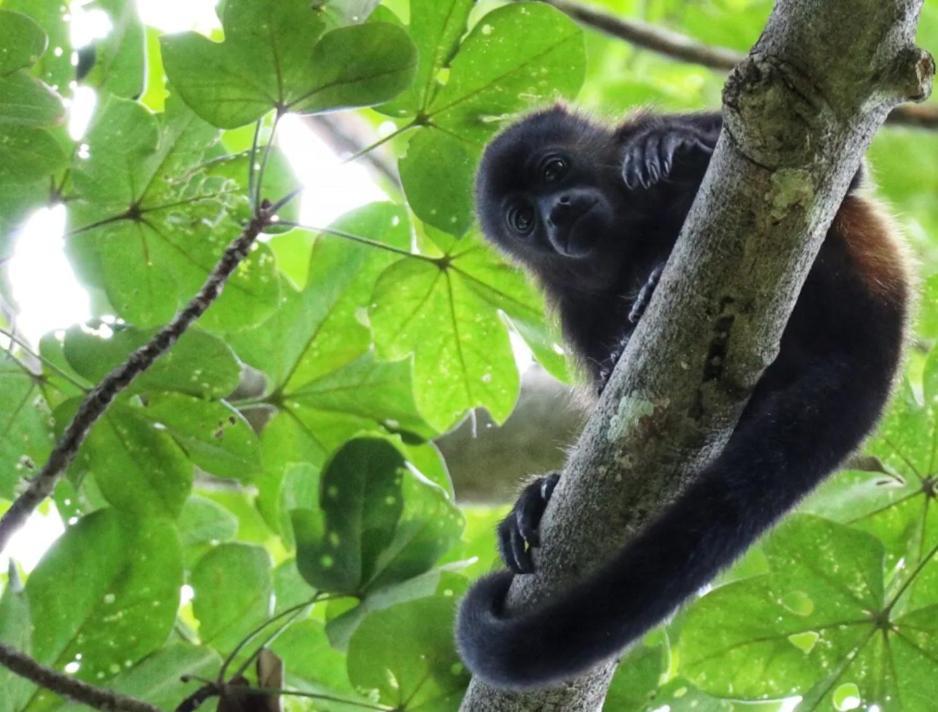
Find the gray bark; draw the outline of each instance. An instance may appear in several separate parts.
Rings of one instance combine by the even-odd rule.
[[[922,0],[778,0],[761,39],[730,77],[724,91],[725,126],[703,184],[654,297],[573,452],[542,523],[544,546],[537,551],[538,574],[514,579],[507,608],[518,615],[585,576],[624,545],[684,490],[694,475],[724,445],[755,383],[776,355],[782,331],[825,234],[875,131],[898,103],[927,97],[934,69],[932,58],[913,44]],[[473,680],[461,709],[472,711],[599,710],[615,666],[613,661],[559,688],[518,694],[500,692]],[[704,380],[704,363],[720,353],[720,375]]]

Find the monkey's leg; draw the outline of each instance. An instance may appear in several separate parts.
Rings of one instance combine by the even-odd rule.
[[[887,396],[898,349],[898,326],[895,343],[877,343],[855,354],[817,356],[813,366],[805,365],[800,379],[781,390],[758,389],[725,450],[663,514],[597,572],[538,609],[518,616],[504,616],[502,605],[513,575],[506,572],[481,579],[463,600],[457,630],[461,652],[471,670],[494,684],[516,688],[544,684],[575,675],[614,655],[658,623],[748,548],[754,540],[838,465],[872,428]]]

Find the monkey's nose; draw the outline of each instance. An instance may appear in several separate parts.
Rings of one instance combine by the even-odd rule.
[[[580,200],[574,201],[570,196],[565,194],[558,197],[551,210],[549,216],[550,222],[557,227],[564,227],[569,225],[589,209],[591,205],[588,201]]]

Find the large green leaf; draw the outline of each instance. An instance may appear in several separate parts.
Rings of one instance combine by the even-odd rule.
[[[170,435],[145,417],[141,409],[125,401],[113,404],[95,425],[82,445],[73,467],[82,469],[93,474],[95,481],[106,501],[120,511],[143,515],[177,516],[191,490],[193,478],[193,465]],[[55,411],[57,423],[61,428],[70,420],[77,406],[77,401],[69,401]]]
[[[247,362],[268,374],[272,386],[288,393],[298,390],[361,357],[369,348],[371,339],[365,314],[370,303],[375,281],[384,269],[398,259],[395,251],[410,250],[411,228],[405,209],[390,203],[374,203],[347,213],[329,226],[329,230],[370,240],[376,244],[364,244],[325,233],[318,235],[310,255],[306,287],[299,293],[288,287],[283,305],[267,321],[256,328],[234,335],[231,340],[237,351]],[[298,231],[277,239],[305,239],[305,234]]]
[[[124,671],[108,682],[108,689],[142,700],[163,709],[173,709],[202,683],[196,682],[183,682],[183,677],[210,678],[220,669],[221,659],[216,652],[204,646],[197,647],[188,643],[172,642],[140,661],[130,669]],[[88,707],[73,703],[59,708],[60,712],[86,712]]]
[[[32,476],[45,462],[52,445],[49,408],[38,387],[37,379],[11,358],[4,357],[0,359],[0,497],[12,499],[17,484],[24,478]]]
[[[410,141],[407,154],[400,162],[401,179],[408,196],[410,205],[416,215],[425,222],[454,235],[461,235],[469,229],[473,220],[472,179],[476,158],[475,151],[469,150],[461,142],[450,135],[437,131],[421,132]]]
[[[241,367],[230,347],[220,339],[197,329],[191,328],[184,333],[177,342],[146,371],[129,386],[129,392],[166,391],[184,393],[199,397],[215,399],[231,395],[239,384]],[[66,359],[75,372],[93,384],[98,382],[114,368],[123,363],[133,351],[147,343],[154,333],[130,328],[120,328],[109,338],[93,335],[78,327],[66,330],[63,348]]]
[[[37,62],[45,50],[47,43],[47,38],[40,25],[26,15],[4,9],[0,13],[0,76],[6,76],[17,70],[30,67]]]
[[[96,0],[96,5],[107,12],[114,29],[101,41],[93,45],[94,62],[87,75],[83,77],[83,83],[100,89],[108,93],[127,98],[136,98],[143,92],[146,71],[145,62],[145,41],[144,28],[140,21],[135,3],[127,0]]]
[[[67,158],[58,141],[47,130],[12,124],[0,124],[4,127],[0,133],[0,186],[11,184],[27,184],[49,176],[66,164]]]
[[[47,46],[49,50],[44,53],[35,67],[36,74],[47,84],[58,90],[64,91],[70,80],[74,78],[74,69],[71,64],[71,49],[68,20],[70,16],[69,6],[59,0],[5,0],[3,5],[4,10],[13,11],[26,15],[36,22],[42,29],[47,37]],[[27,29],[28,35],[33,33]]]
[[[934,613],[927,608],[904,612],[908,583],[921,573],[920,568],[900,573],[899,582],[887,595],[884,584],[883,547],[871,535],[817,518],[800,516],[788,520],[764,545],[772,573],[743,580],[716,589],[692,607],[681,629],[679,645],[680,672],[704,691],[718,696],[759,699],[801,694],[803,710],[829,709],[852,690],[864,705],[892,709],[897,697],[909,700],[925,700],[936,693],[934,676],[925,671],[933,669],[937,638],[928,634]],[[899,674],[897,662],[901,651],[905,662]],[[928,709],[912,704],[895,709]]]
[[[199,170],[203,155],[217,141],[217,132],[175,101],[159,119],[137,103],[110,97],[101,109],[86,138],[90,157],[77,159],[73,169],[75,186],[82,199],[69,205],[74,232],[67,244],[86,280],[103,287],[117,313],[138,326],[147,327],[167,322],[199,289],[229,243],[243,230],[231,212],[237,203],[225,181],[205,180]],[[280,292],[273,258],[266,246],[258,245],[230,278],[223,293],[202,319],[203,326],[230,331],[247,327],[266,318],[276,307]]]
[[[34,623],[33,654],[38,661],[61,670],[68,664],[76,666],[75,677],[99,683],[123,671],[163,644],[174,622],[182,583],[182,570],[177,535],[172,522],[166,519],[123,515],[115,510],[105,509],[86,516],[68,530],[48,552],[30,576],[26,588]],[[39,700],[50,694],[41,692]]]
[[[242,415],[226,403],[201,400],[188,395],[177,393],[162,393],[153,395],[139,411],[139,415],[153,422],[170,434],[192,462],[204,470],[215,475],[249,481],[260,466],[258,438]]]
[[[348,672],[350,680],[359,688],[376,689],[381,702],[397,709],[420,710],[426,712],[448,712],[457,708],[469,678],[455,651],[452,637],[455,603],[453,597],[437,596],[405,603],[368,615],[351,639],[348,652]]]
[[[491,253],[476,245],[454,256],[436,260],[403,259],[388,268],[375,286],[371,319],[376,343],[381,357],[396,359],[414,353],[415,396],[419,410],[430,423],[440,430],[446,430],[470,408],[484,405],[499,423],[510,414],[518,394],[519,380],[506,327],[497,313],[501,305],[493,301],[492,294],[502,294],[503,278],[490,279],[496,272],[484,268],[497,261]]]
[[[349,442],[338,451],[323,470],[317,500],[291,512],[297,544],[297,564],[302,575],[314,588],[362,596],[370,590],[406,580],[427,571],[455,540],[462,526],[461,516],[442,490],[407,468],[405,459],[395,447],[382,439],[357,439]]]
[[[163,55],[168,76],[185,101],[203,118],[219,127],[234,128],[255,120],[274,108],[280,111],[317,112],[353,106],[365,106],[387,101],[410,84],[416,62],[416,50],[405,32],[391,24],[375,23],[338,28],[320,36],[325,26],[320,14],[303,0],[232,0],[226,4],[223,17],[226,41],[217,44],[193,32],[163,38]]]
[[[0,641],[27,655],[31,654],[33,628],[28,599],[15,570],[11,569],[4,591],[0,599]],[[0,698],[0,712],[16,712],[20,711],[35,689],[31,682],[5,668],[0,668],[0,689],[4,690]]]
[[[268,618],[272,584],[270,556],[262,548],[238,543],[227,543],[210,550],[197,564],[192,572],[190,581],[195,593],[193,611],[200,624],[199,631],[202,642],[227,654],[254,626]]]
[[[469,13],[473,5],[473,0],[411,0],[410,5],[411,20],[408,30],[418,49],[418,62],[413,85],[392,101],[379,107],[380,111],[395,116],[415,115],[427,107],[438,87],[437,75],[450,61],[457,50],[459,41],[465,31]]]

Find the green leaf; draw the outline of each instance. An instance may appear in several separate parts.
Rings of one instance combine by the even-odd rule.
[[[871,535],[815,517],[801,516],[790,518],[763,545],[772,573],[735,582],[712,591],[690,609],[682,626],[678,653],[680,672],[707,693],[724,697],[759,699],[801,694],[806,711],[841,705],[849,694],[858,697],[863,706],[892,707],[897,698],[924,700],[935,691],[933,675],[924,672],[934,665],[935,648],[930,635],[935,606],[909,611],[908,585],[924,571],[920,566],[910,572],[900,572],[887,594],[884,585],[883,546]],[[905,664],[899,667],[900,654]]]
[[[134,99],[143,92],[146,72],[145,37],[144,28],[138,15],[135,3],[124,0],[97,0],[96,5],[106,11],[111,20],[113,30],[101,41],[94,45],[94,64],[90,71],[83,79],[83,83],[117,96]]]
[[[207,553],[197,564],[191,573],[191,584],[195,592],[193,611],[200,624],[199,633],[203,643],[223,652],[227,653],[254,627],[268,617],[272,584],[270,557],[263,548],[238,543],[221,544]]]
[[[410,141],[407,154],[400,162],[401,179],[411,208],[421,220],[454,235],[461,235],[467,231],[473,222],[472,180],[476,159],[474,153],[470,153],[461,142],[440,131],[422,131]]]
[[[66,664],[74,662],[80,665],[75,677],[99,684],[129,667],[163,643],[174,623],[182,581],[182,571],[177,534],[171,521],[159,518],[126,517],[114,510],[104,509],[84,517],[67,531],[46,554],[30,576],[26,588],[33,617],[33,655],[38,661],[61,670]],[[38,699],[47,698],[49,693],[43,691]]]
[[[247,481],[254,475],[259,467],[259,441],[248,423],[240,413],[226,403],[205,401],[181,393],[163,393],[154,395],[139,412],[141,416],[160,426],[173,437],[191,461],[204,470],[215,475]]]
[[[159,118],[137,102],[109,96],[99,109],[84,139],[88,147],[88,158],[79,157],[73,167],[73,183],[81,196],[95,203],[118,209],[127,209],[143,195],[154,174],[154,167],[149,158],[155,154],[160,138]]]
[[[27,655],[31,654],[33,628],[28,599],[15,570],[11,567],[6,586],[0,600],[0,641]],[[35,689],[34,685],[6,668],[0,668],[0,687],[3,691],[0,701],[0,712],[17,712],[23,708]]]
[[[0,133],[0,186],[11,184],[26,184],[49,176],[67,164],[67,158],[58,141],[47,131],[24,126],[12,125],[3,125],[3,129]]]
[[[230,186],[206,180],[200,170],[204,154],[217,140],[217,132],[175,101],[168,104],[167,113],[158,119],[137,103],[110,97],[92,126],[87,139],[90,157],[75,163],[73,181],[83,200],[69,204],[71,222],[76,225],[67,247],[88,282],[103,286],[116,312],[138,326],[147,327],[165,323],[196,294],[230,242],[242,232],[243,226],[235,220],[230,199]],[[258,244],[226,283],[225,291],[200,321],[205,328],[230,331],[245,328],[266,318],[277,306],[280,290],[273,258],[267,247]]]
[[[26,15],[0,8],[0,76],[6,76],[20,69],[30,67],[37,62],[45,50],[47,43],[47,38],[40,25]]]
[[[462,526],[461,517],[444,492],[407,468],[405,458],[388,441],[377,439],[359,439],[350,441],[338,451],[322,472],[319,501],[291,513],[297,542],[297,564],[302,575],[314,588],[343,593],[363,594],[370,590],[409,579],[428,570],[456,539]]]
[[[65,90],[69,81],[74,78],[74,69],[71,65],[71,45],[69,39],[69,24],[70,10],[68,5],[58,0],[4,0],[3,10],[14,11],[30,17],[40,26],[48,38],[47,45],[51,49],[43,54],[36,68],[38,76],[47,84],[58,90]]]
[[[348,676],[356,687],[378,690],[380,702],[402,709],[417,709],[428,712],[449,712],[457,707],[469,678],[455,651],[452,638],[455,604],[453,597],[436,596],[402,604],[369,615],[353,635],[348,650]]]
[[[313,51],[311,64],[315,82],[287,106],[292,110],[303,113],[314,113],[358,106],[369,106],[389,100],[410,84],[416,64],[416,49],[406,33],[396,26],[385,23],[370,23],[336,29],[324,35]]]
[[[427,110],[434,125],[450,130],[470,142],[481,146],[504,120],[521,109],[562,96],[573,97],[582,85],[585,68],[583,32],[572,20],[556,9],[540,3],[515,3],[490,12],[481,19],[462,43],[458,53],[451,62],[448,82],[436,93]]]
[[[48,127],[57,125],[64,120],[65,109],[59,96],[45,85],[23,71],[18,71],[7,77],[0,77],[0,127],[11,124],[27,127]]]
[[[237,518],[223,507],[208,499],[196,495],[188,498],[177,522],[183,547],[188,548],[215,542],[224,542],[233,539],[237,532],[238,524]]]
[[[125,402],[117,402],[110,407],[104,417],[95,424],[80,450],[74,467],[81,467],[92,474],[105,499],[118,510],[139,515],[157,515],[176,518],[191,490],[193,478],[192,466],[185,454],[168,434],[147,420],[140,408],[132,407]],[[56,421],[63,427],[72,416],[77,406],[76,401],[70,401],[56,410]]]
[[[353,700],[358,699],[365,705],[368,700],[360,697],[349,681],[346,671],[346,658],[344,654],[332,647],[325,633],[323,624],[319,621],[303,620],[292,625],[272,643],[271,649],[282,659],[289,673],[291,683],[303,690],[319,694],[331,695]],[[341,705],[346,709],[355,709],[354,704]]]
[[[469,13],[473,6],[473,0],[410,0],[411,21],[408,30],[418,49],[418,62],[414,80],[410,88],[392,101],[379,107],[379,111],[395,116],[415,115],[428,106],[439,86],[436,76],[449,62],[457,50],[459,41],[465,31]]]
[[[269,320],[255,329],[234,335],[231,341],[241,356],[249,363],[267,373],[273,387],[286,385],[286,391],[296,391],[359,358],[370,348],[371,338],[367,322],[367,312],[375,282],[382,271],[399,258],[396,254],[383,246],[398,250],[410,250],[411,226],[405,209],[390,203],[374,203],[347,213],[328,227],[332,230],[375,241],[377,245],[359,243],[328,234],[319,234],[309,258],[307,285],[301,292],[288,290],[283,304]]]
[[[215,399],[230,395],[238,387],[241,367],[230,347],[220,339],[197,329],[188,329],[179,340],[144,373],[129,386],[129,392],[168,391],[184,393],[203,398]],[[103,338],[87,332],[78,327],[74,327],[65,332],[64,353],[70,366],[90,383],[97,383],[114,368],[126,361],[131,353],[148,342],[155,333],[129,328],[118,329],[110,338]]]
[[[402,259],[386,270],[375,287],[371,317],[375,341],[382,358],[397,359],[414,353],[415,396],[418,408],[430,424],[442,431],[451,426],[470,408],[484,405],[496,421],[501,422],[510,414],[518,395],[519,379],[506,329],[486,291],[480,290],[476,270],[478,257],[472,248],[445,262]]]
[[[51,450],[52,439],[49,408],[38,387],[35,378],[20,365],[7,356],[0,359],[0,450],[0,497],[12,500],[17,485],[23,478],[32,476],[45,462]]]
[[[611,711],[642,710],[654,700],[660,678],[667,671],[668,651],[665,645],[648,645],[642,644],[632,649],[620,662],[605,699],[604,709]]]
[[[143,700],[161,709],[174,709],[189,694],[195,691],[200,682],[182,682],[183,677],[210,678],[220,669],[221,660],[216,652],[204,646],[197,647],[186,643],[173,642],[148,656],[129,669],[109,681],[108,688],[119,693]],[[78,704],[67,704],[57,712],[87,712],[88,707]]]
[[[226,4],[223,17],[225,41],[219,45],[193,32],[163,38],[163,56],[169,79],[192,109],[212,124],[231,129],[256,120],[275,107],[279,111],[316,112],[355,106],[365,106],[387,101],[410,83],[416,62],[416,51],[405,32],[390,24],[376,23],[339,28],[328,33],[317,41],[325,26],[318,14],[303,0],[232,0]]]

